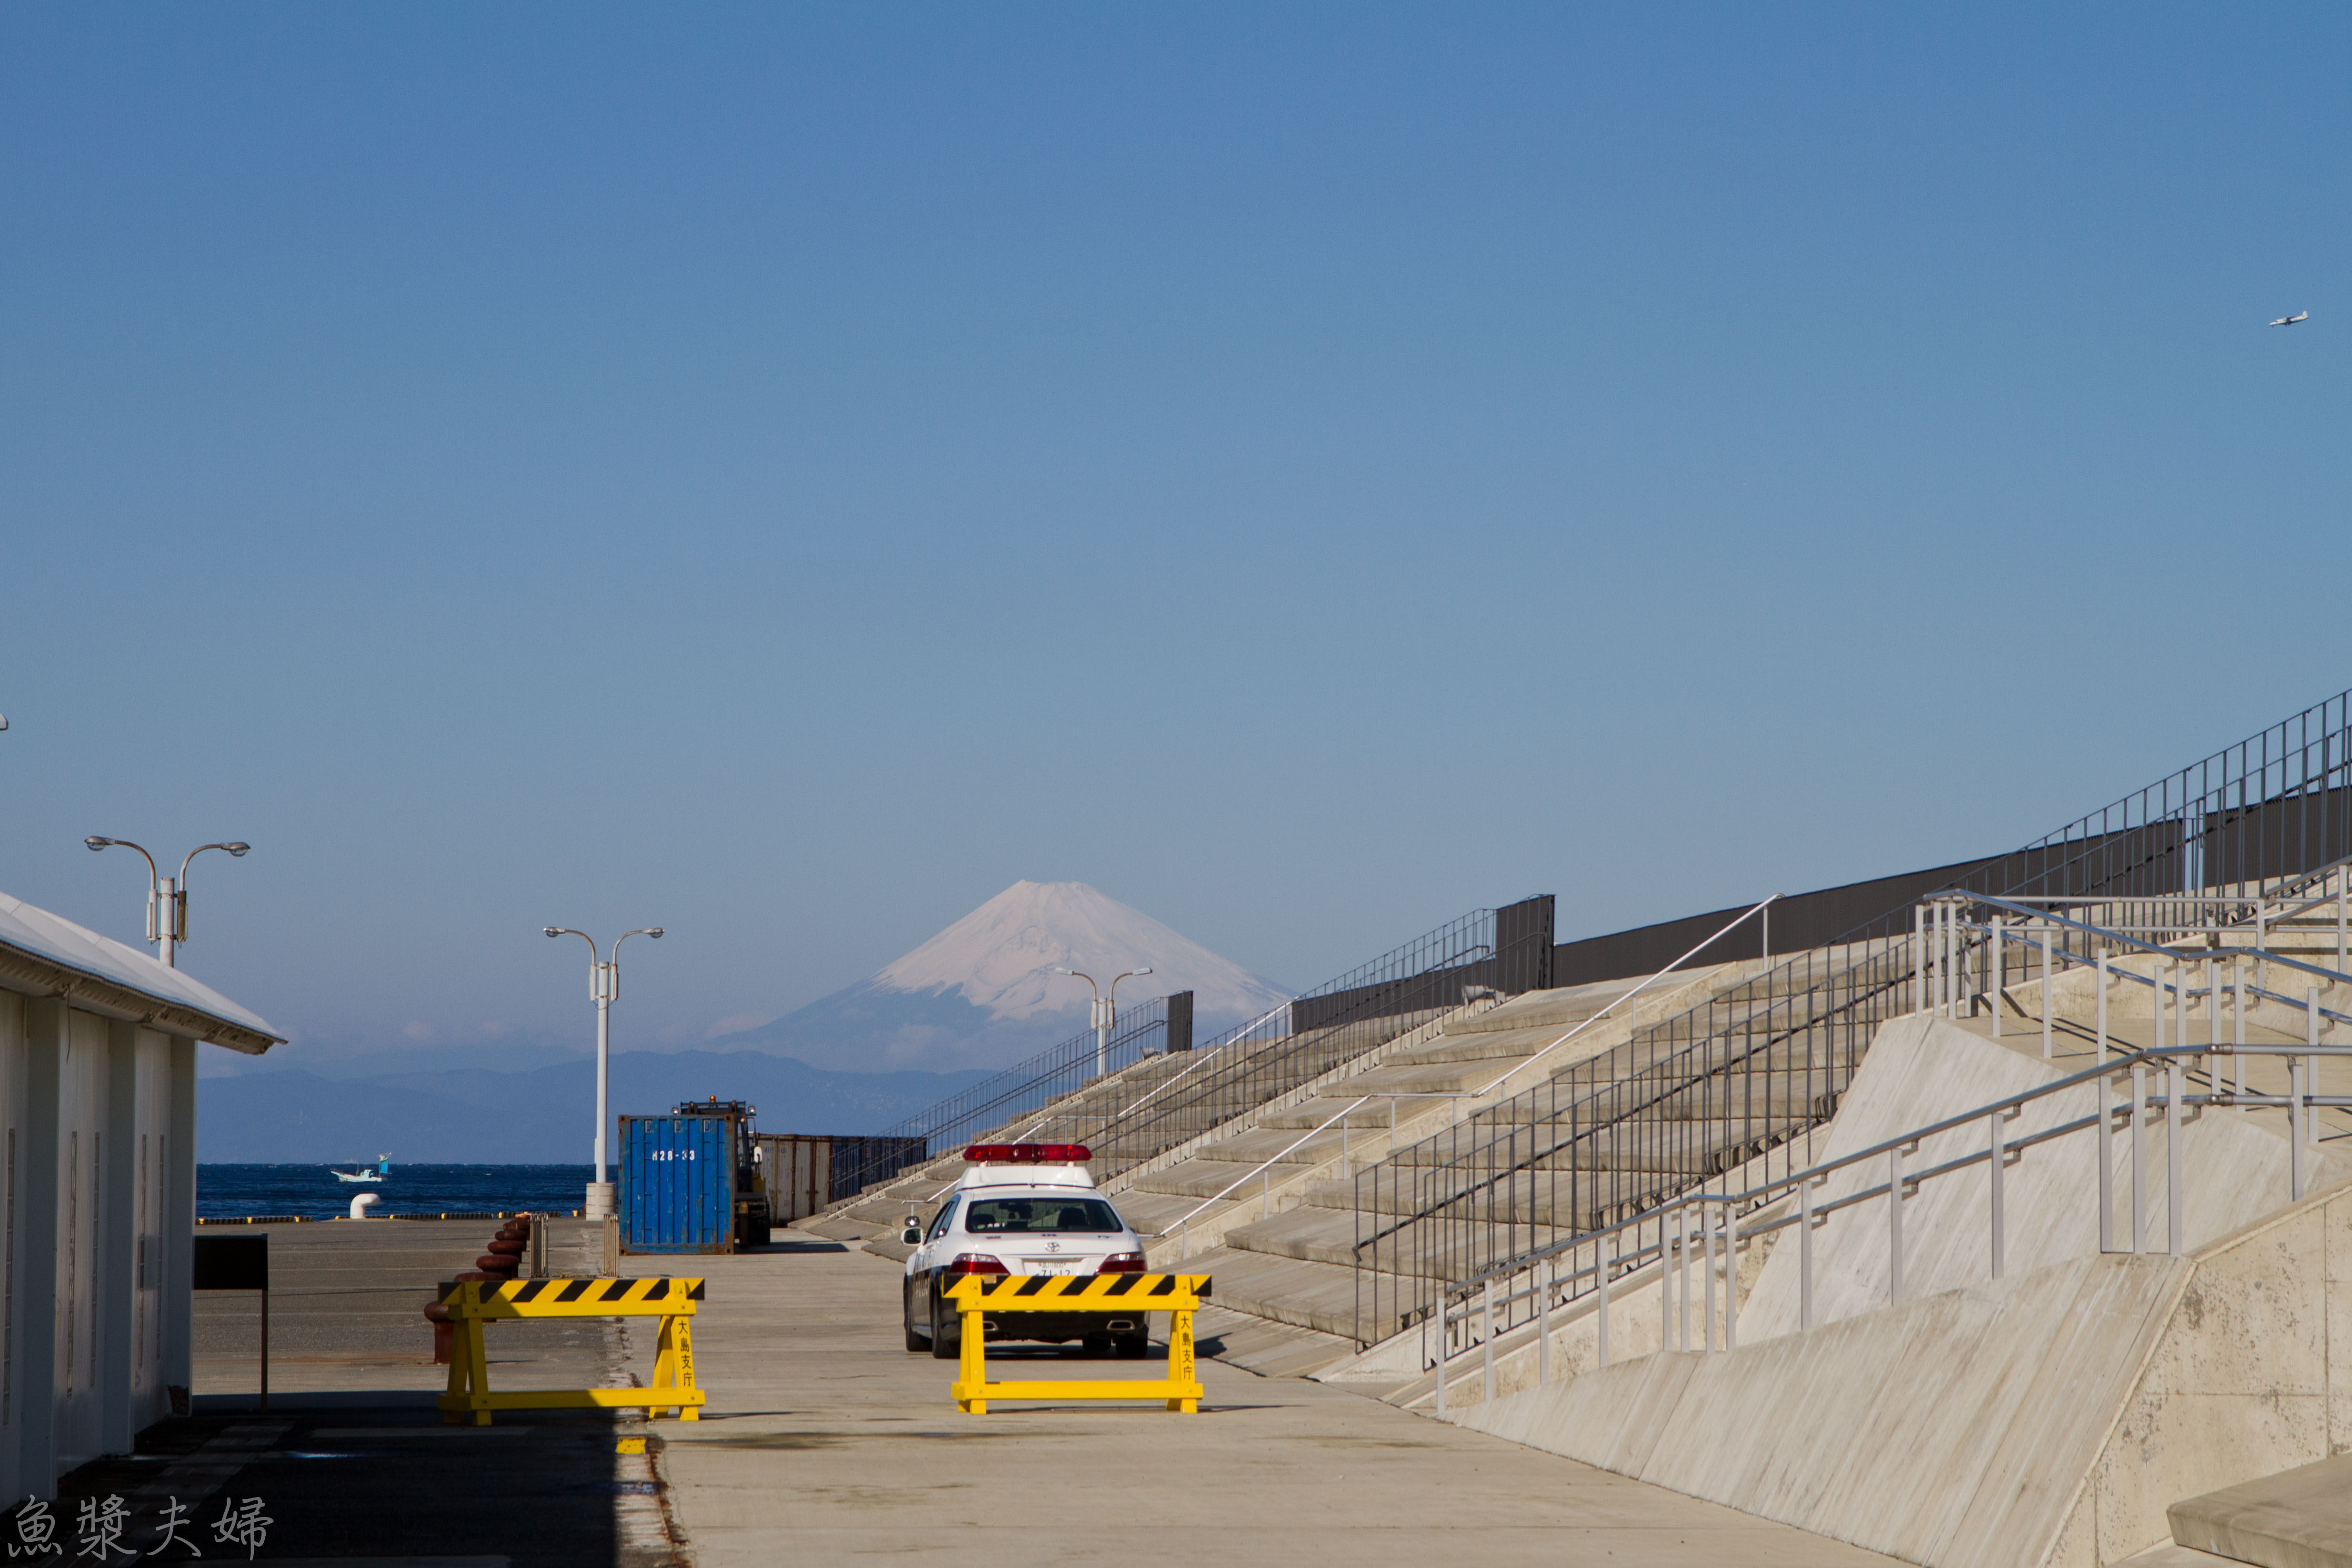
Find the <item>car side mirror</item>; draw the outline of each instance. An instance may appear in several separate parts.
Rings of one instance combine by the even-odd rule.
[[[901,1232],[901,1242],[908,1245],[919,1245],[922,1239],[921,1230],[918,1225],[908,1224]]]

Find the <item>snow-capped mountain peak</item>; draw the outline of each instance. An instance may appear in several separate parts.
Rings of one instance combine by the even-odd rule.
[[[723,1036],[729,1047],[776,1050],[827,1069],[869,1071],[892,1068],[953,1069],[1003,1066],[1086,1030],[1090,992],[1085,981],[1051,972],[1057,964],[1091,975],[1107,988],[1116,976],[1149,966],[1154,973],[1118,988],[1121,1014],[1153,998],[1190,989],[1194,995],[1195,1039],[1255,1019],[1287,999],[1278,988],[1083,883],[1016,883],[871,977],[759,1027]]]
[[[1016,1019],[1081,1008],[1090,996],[1085,981],[1052,973],[1056,964],[1083,971],[1106,987],[1120,973],[1151,967],[1149,981],[1121,986],[1123,999],[1192,990],[1199,1014],[1258,1014],[1279,1005],[1285,996],[1264,980],[1158,922],[1084,883],[1018,882],[876,974],[874,983],[895,990],[952,992],[997,1019]]]

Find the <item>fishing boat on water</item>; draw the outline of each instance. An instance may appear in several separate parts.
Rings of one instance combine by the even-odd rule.
[[[352,1171],[329,1167],[332,1175],[340,1181],[347,1183],[379,1183],[389,1179],[389,1153],[379,1155],[379,1165],[372,1169],[360,1163]]]

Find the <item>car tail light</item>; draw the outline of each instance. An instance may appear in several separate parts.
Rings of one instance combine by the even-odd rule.
[[[946,1273],[949,1278],[954,1279],[971,1275],[1006,1275],[1010,1271],[1000,1260],[991,1255],[973,1253],[957,1255],[947,1267]]]
[[[1142,1273],[1147,1270],[1143,1254],[1133,1252],[1111,1254],[1104,1259],[1097,1269],[1097,1274]]]

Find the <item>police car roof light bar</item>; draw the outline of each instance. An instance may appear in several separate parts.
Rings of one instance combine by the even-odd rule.
[[[1091,1150],[1085,1145],[1014,1143],[1011,1144],[976,1144],[968,1146],[963,1155],[966,1163],[1064,1164],[1086,1164],[1091,1160]]]

